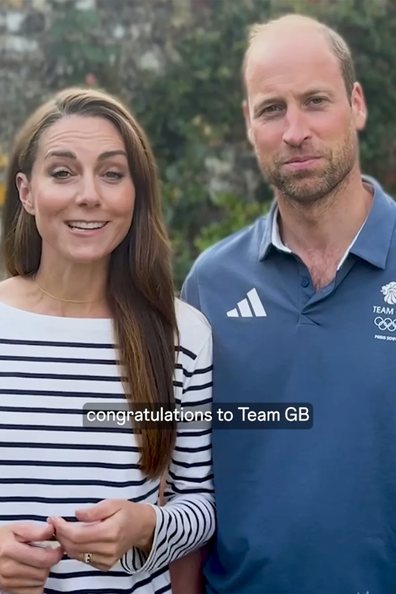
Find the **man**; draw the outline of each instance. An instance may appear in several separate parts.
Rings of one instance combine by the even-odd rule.
[[[219,423],[213,434],[213,455],[218,529],[214,548],[205,567],[207,591],[223,594],[388,594],[396,592],[396,245],[395,240],[396,206],[376,180],[360,175],[358,137],[366,122],[366,106],[361,86],[355,82],[353,63],[346,43],[332,30],[307,17],[289,15],[274,22],[254,28],[244,63],[245,100],[244,111],[248,135],[264,177],[274,189],[275,200],[268,215],[211,248],[197,260],[184,285],[182,296],[206,315],[214,330],[214,404],[222,409],[245,406],[283,413],[288,404],[296,409],[286,422],[261,422],[262,429],[250,428],[247,417],[243,425]]]

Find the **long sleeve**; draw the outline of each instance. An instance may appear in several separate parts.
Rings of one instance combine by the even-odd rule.
[[[142,551],[135,548],[127,553],[121,561],[123,568],[130,573],[151,572],[159,570],[171,562],[199,548],[209,541],[215,530],[215,511],[212,466],[211,435],[211,422],[206,420],[204,428],[184,427],[178,431],[173,456],[166,483],[163,506],[154,505],[156,516],[156,526],[152,548],[147,558]],[[210,405],[212,401],[212,335],[206,330],[206,340],[197,355],[181,346],[177,367],[183,380],[175,401],[183,407],[196,407]]]

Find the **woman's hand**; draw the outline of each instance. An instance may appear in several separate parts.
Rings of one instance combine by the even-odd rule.
[[[150,552],[155,528],[156,518],[155,510],[149,505],[122,500],[105,500],[90,508],[76,511],[76,517],[79,522],[68,522],[58,517],[49,518],[48,522],[55,528],[56,537],[69,557],[88,563],[102,571],[109,571],[129,549],[137,547],[147,554]],[[90,559],[86,558],[85,554],[90,554]]]
[[[48,540],[54,536],[53,526],[47,524],[43,526],[32,524],[15,523],[0,527],[0,591],[5,591],[10,594],[42,594],[51,568],[59,562],[64,554],[61,547],[54,549],[44,549],[31,546],[29,542]]]

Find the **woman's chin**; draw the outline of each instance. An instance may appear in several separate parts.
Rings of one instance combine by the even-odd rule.
[[[99,264],[107,265],[111,254],[104,254],[103,251],[81,250],[76,251],[70,251],[66,254],[67,253],[59,253],[59,260],[67,260],[68,264],[74,264],[79,266],[84,265],[101,265]]]

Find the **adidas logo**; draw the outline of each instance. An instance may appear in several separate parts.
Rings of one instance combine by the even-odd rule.
[[[256,289],[254,288],[247,293],[247,297],[237,303],[237,307],[227,312],[227,317],[266,317],[267,314],[260,299]]]

